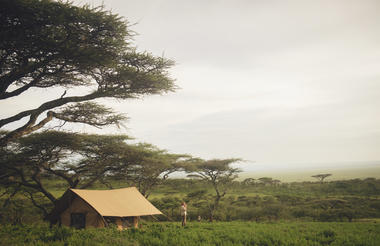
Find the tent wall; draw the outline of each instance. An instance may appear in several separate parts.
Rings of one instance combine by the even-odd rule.
[[[106,226],[105,225],[103,219],[94,209],[80,198],[76,196],[68,208],[60,215],[61,223],[61,224],[66,226],[70,226],[71,222],[71,213],[81,213],[85,214],[86,222],[86,228],[93,227],[97,227],[97,228]]]

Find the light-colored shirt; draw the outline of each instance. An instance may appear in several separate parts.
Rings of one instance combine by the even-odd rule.
[[[180,212],[181,216],[186,216],[187,212],[187,210],[186,206],[182,205],[181,204]]]

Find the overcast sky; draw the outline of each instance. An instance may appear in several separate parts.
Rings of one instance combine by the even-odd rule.
[[[130,118],[126,129],[107,128],[103,133],[126,133],[142,141],[148,142],[176,153],[187,153],[204,158],[238,157],[261,164],[268,163],[268,167],[285,166],[290,163],[326,163],[348,161],[369,161],[380,160],[380,4],[378,0],[307,1],[237,0],[233,1],[201,0],[149,0],[77,0],[77,4],[89,3],[95,6],[103,2],[106,8],[125,17],[131,23],[137,23],[130,28],[140,34],[134,39],[138,48],[175,60],[177,64],[170,72],[181,89],[175,93],[162,96],[147,97],[143,100],[122,102],[106,101],[116,110],[127,113]],[[29,105],[39,97],[29,93],[23,102],[18,101],[18,106],[25,104]],[[94,131],[88,127],[80,127],[79,130]]]

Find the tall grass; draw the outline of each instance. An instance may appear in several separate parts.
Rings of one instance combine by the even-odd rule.
[[[356,246],[360,245],[377,246],[380,241],[380,224],[374,223],[317,223],[309,222],[305,223],[295,222],[270,223],[231,222],[201,223],[194,222],[183,228],[179,223],[145,223],[141,229],[134,229],[123,231],[119,231],[114,228],[78,230],[65,227],[55,227],[51,229],[47,226],[0,226],[0,245],[110,245],[114,246],[125,245],[148,245],[161,246],[177,245],[258,245],[262,246],[277,245],[291,245],[295,246],[316,245],[339,245]]]

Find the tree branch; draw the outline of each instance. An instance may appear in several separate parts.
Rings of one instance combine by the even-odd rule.
[[[0,93],[0,100],[6,99],[12,97],[19,95],[23,92],[27,90],[35,85],[40,81],[43,76],[43,74],[41,74],[36,78],[34,79],[29,83],[25,85],[10,92],[6,92]]]
[[[43,127],[47,123],[52,120],[55,113],[51,111],[48,112],[46,118],[42,120],[36,125],[34,125],[39,115],[45,111],[51,109],[58,107],[71,102],[79,102],[91,100],[102,96],[102,94],[97,91],[84,96],[76,96],[56,99],[45,103],[36,109],[24,111],[19,113],[14,116],[4,119],[0,120],[0,128],[7,124],[21,119],[27,116],[30,116],[30,120],[26,124],[21,127],[10,132],[0,139],[0,147],[6,144],[12,140],[16,138],[30,133]]]
[[[45,218],[47,217],[48,213],[48,211],[43,206],[38,204],[35,200],[32,193],[28,191],[25,192],[28,193],[29,197],[32,202],[33,205],[38,208],[43,212]]]
[[[75,181],[70,177],[65,175],[64,172],[59,171],[61,170],[54,170],[50,168],[44,167],[44,171],[45,170],[57,176],[62,178],[67,181],[67,182],[70,186],[70,188],[75,188]]]
[[[95,92],[82,96],[75,96],[63,98],[56,99],[42,104],[42,105],[35,109],[24,111],[17,114],[11,117],[0,120],[0,128],[9,123],[14,122],[23,118],[30,115],[38,115],[47,110],[48,110],[73,102],[79,102],[91,100],[101,97],[102,97],[102,93],[95,91]]]
[[[4,99],[9,97],[10,96],[6,97],[7,94],[6,91],[11,84],[23,77],[27,74],[33,72],[37,69],[45,66],[56,57],[52,56],[39,63],[29,64],[27,63],[21,67],[4,75],[0,77],[0,99]]]

